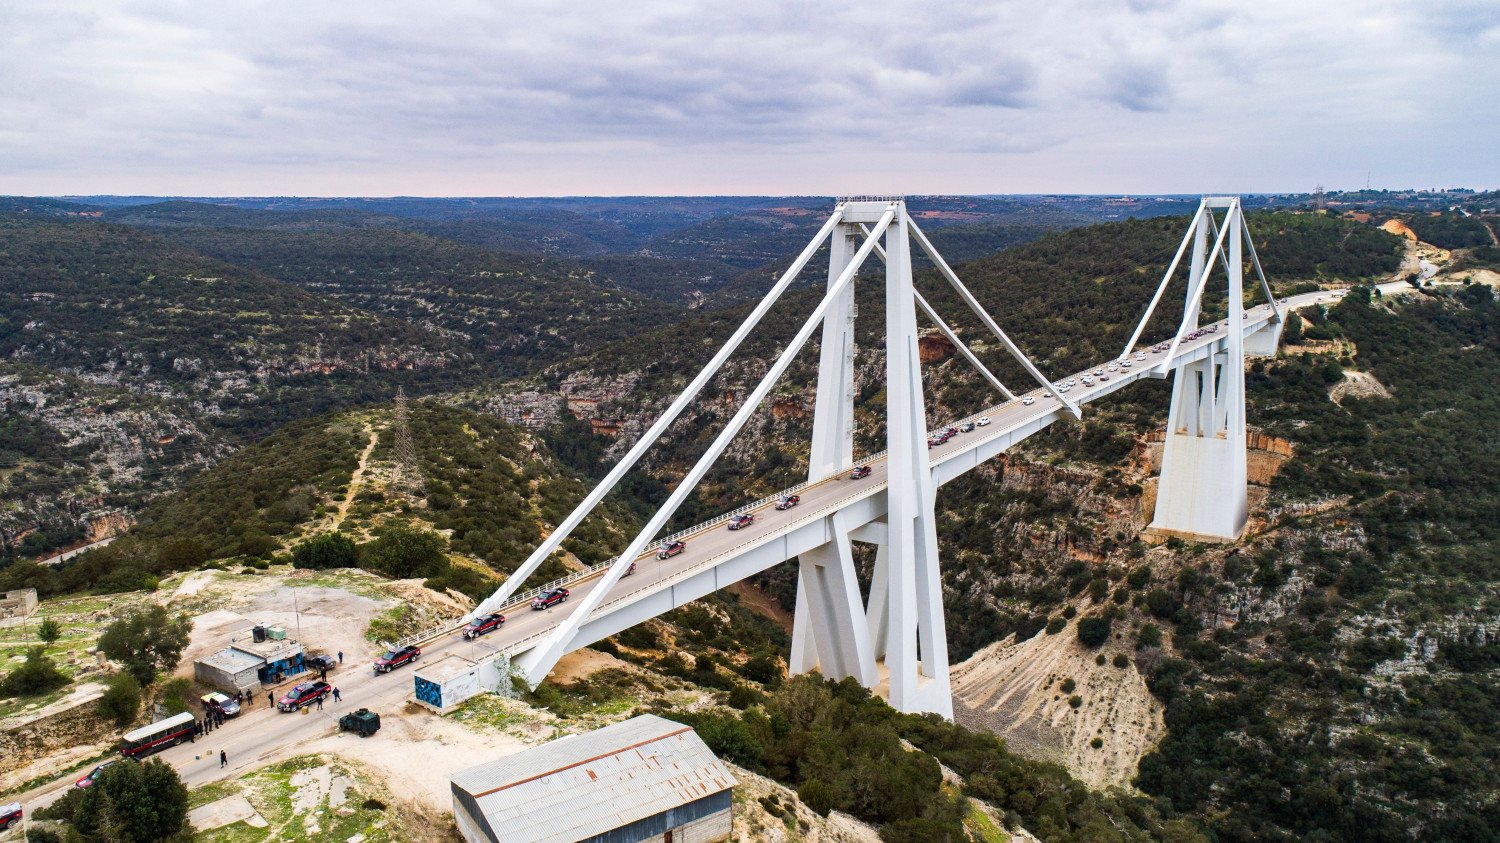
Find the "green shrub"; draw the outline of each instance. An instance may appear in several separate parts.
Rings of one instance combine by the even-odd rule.
[[[129,671],[121,671],[111,678],[107,687],[97,703],[98,710],[101,716],[112,721],[118,726],[123,727],[133,722],[139,712],[142,700],[142,690],[140,684]]]
[[[1160,647],[1163,641],[1160,629],[1157,625],[1148,623],[1142,626],[1138,634],[1136,644],[1137,649],[1149,647]]]
[[[391,523],[381,528],[375,539],[360,547],[360,557],[364,566],[398,579],[433,576],[443,571],[448,564],[445,555],[446,541],[441,535],[402,523]]]
[[[1090,742],[1090,746],[1095,749],[1102,748],[1104,742],[1103,741],[1102,737],[1095,736]]]
[[[1110,635],[1112,623],[1108,617],[1093,617],[1080,620],[1077,626],[1077,633],[1079,641],[1089,648],[1096,648],[1106,643]]]
[[[70,681],[69,677],[57,669],[50,658],[46,656],[43,646],[29,648],[24,663],[0,681],[0,697],[37,696],[67,685]]]
[[[1113,658],[1113,665],[1117,668],[1124,668],[1128,666],[1129,660],[1125,654],[1121,653],[1117,653]]]
[[[797,798],[810,809],[821,816],[827,817],[834,807],[834,793],[827,783],[817,778],[812,778],[802,784],[797,790]]]
[[[38,637],[44,642],[48,644],[54,643],[61,637],[62,631],[61,625],[54,618],[45,618],[40,624],[38,630]]]
[[[341,532],[332,532],[318,535],[299,543],[292,548],[291,554],[294,567],[302,569],[326,569],[355,567],[358,562],[358,552],[355,543],[351,537]]]
[[[1074,679],[1071,677],[1064,679],[1060,686],[1061,693],[1070,694],[1076,689],[1076,683]]]
[[[1067,621],[1060,617],[1050,619],[1045,630],[1048,635],[1055,635],[1067,627]]]
[[[1083,701],[1081,696],[1077,695],[1074,695],[1069,698],[1068,702],[1070,706],[1075,709],[1081,707]]]

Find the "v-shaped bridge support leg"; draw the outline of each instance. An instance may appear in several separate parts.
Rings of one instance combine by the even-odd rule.
[[[799,588],[794,627],[791,673],[798,674],[818,669],[829,679],[854,678],[868,688],[877,683],[877,674],[854,565],[850,538],[838,514],[830,518],[834,534],[833,541],[799,556]]]

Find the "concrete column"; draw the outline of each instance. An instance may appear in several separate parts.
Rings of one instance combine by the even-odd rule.
[[[1242,220],[1238,200],[1227,200],[1226,220],[1229,271],[1228,284],[1228,327],[1207,358],[1180,366],[1176,371],[1155,510],[1151,531],[1204,541],[1234,541],[1243,531],[1248,517],[1244,374],[1245,345],[1241,325],[1243,319]],[[1191,291],[1202,271],[1208,271],[1205,225],[1195,240]],[[1184,313],[1190,328],[1197,325],[1197,302],[1190,301]]]

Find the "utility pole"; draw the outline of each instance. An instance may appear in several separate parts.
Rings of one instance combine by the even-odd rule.
[[[398,388],[394,409],[395,435],[394,447],[396,466],[396,486],[402,491],[413,496],[420,495],[425,485],[425,481],[416,458],[410,430],[410,410],[403,388]]]

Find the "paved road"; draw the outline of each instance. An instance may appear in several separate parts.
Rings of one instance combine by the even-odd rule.
[[[364,706],[387,716],[396,716],[413,691],[411,666],[377,676],[369,663],[349,663],[329,675],[329,681],[339,687],[345,701],[302,713],[285,714],[269,708],[264,693],[246,711],[222,728],[191,743],[167,750],[155,756],[174,765],[191,788],[234,776],[255,768],[278,754],[294,754],[296,746],[337,732],[337,717]],[[636,573],[617,583],[611,601],[659,588],[688,571],[734,553],[736,548],[819,518],[855,498],[880,492],[886,485],[885,459],[872,461],[870,476],[856,481],[843,474],[800,490],[801,505],[778,513],[770,504],[755,512],[755,524],[741,531],[729,531],[721,524],[689,536],[687,552],[663,562],[650,553],[638,559]],[[456,633],[424,644],[422,661],[429,662],[452,652],[474,660],[504,649],[516,652],[558,626],[575,603],[599,583],[597,577],[572,586],[571,601],[548,611],[511,610],[502,629],[474,642],[463,641]],[[969,418],[987,415],[991,422],[930,451],[934,463],[1058,409],[1061,404],[1038,388]],[[1111,373],[1112,379],[1087,388],[1081,384],[1082,374],[1105,368],[1104,363],[1067,377],[1081,379],[1067,396],[1081,405],[1142,376],[1165,355],[1146,349],[1146,361],[1132,361],[1132,369]],[[81,773],[31,791],[18,799],[31,811],[59,798]],[[1335,301],[1342,291],[1326,291],[1291,297],[1287,306],[1294,309]],[[1218,331],[1181,345],[1184,352],[1223,338],[1223,321]],[[1384,294],[1411,289],[1404,281],[1381,285]],[[219,768],[218,751],[228,753],[229,765]],[[1250,309],[1251,317],[1264,317],[1265,305]]]

